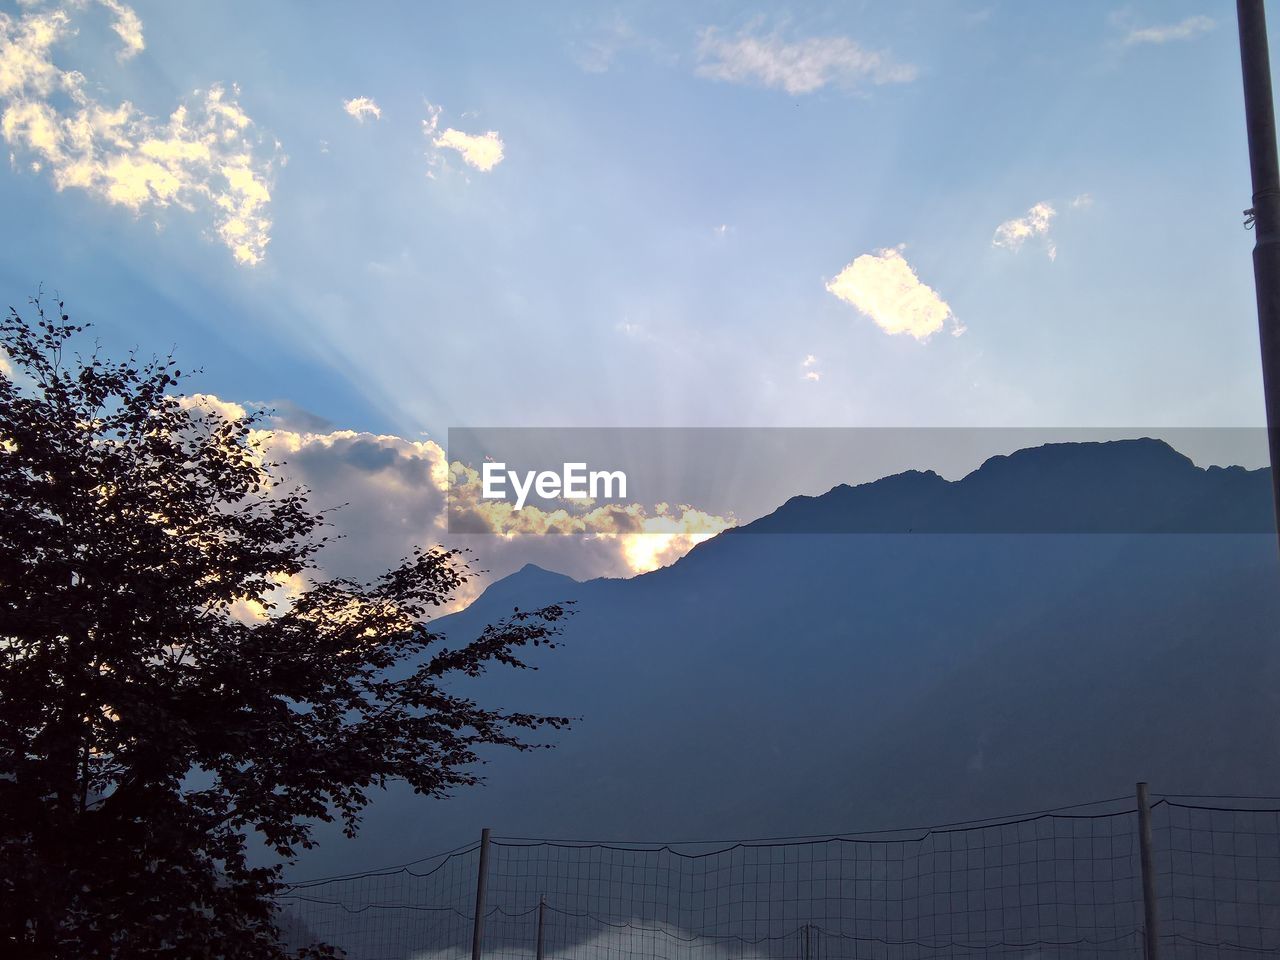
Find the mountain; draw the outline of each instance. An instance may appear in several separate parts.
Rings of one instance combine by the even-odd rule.
[[[547,598],[572,593],[580,584],[571,577],[545,569],[533,563],[527,563],[519,571],[489,585],[471,606],[486,610],[505,611],[518,607],[531,608],[550,602]]]
[[[926,532],[977,533],[1268,532],[1272,527],[1268,473],[1235,467],[1202,469],[1161,440],[1140,439],[1108,442],[1050,444],[992,458],[960,482],[949,482],[933,472],[912,471],[855,487],[840,485],[820,497],[795,497],[772,514],[735,531],[755,533],[893,533]]]
[[[438,622],[442,632],[462,640],[516,607],[575,600],[561,647],[536,653],[537,672],[504,670],[465,687],[488,702],[581,717],[550,751],[490,754],[486,785],[445,801],[428,801],[394,790],[371,806],[361,838],[347,843],[333,833],[293,871],[295,876],[352,871],[456,846],[489,825],[503,835],[636,839],[794,835],[951,821],[1128,794],[1140,778],[1162,792],[1280,794],[1280,570],[1267,471],[1199,467],[1162,442],[1049,445],[995,458],[958,482],[918,471],[789,501],[771,515],[705,542],[668,568],[626,580],[577,581],[531,566],[492,586],[467,610]]]

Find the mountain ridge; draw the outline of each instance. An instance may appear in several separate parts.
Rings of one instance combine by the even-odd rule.
[[[1132,440],[1047,444],[991,457],[959,480],[947,480],[933,471],[909,470],[856,486],[841,483],[820,496],[794,496],[770,514],[735,529],[738,533],[901,532],[1212,532],[1267,532],[1271,522],[1259,508],[1270,496],[1269,469],[1246,470],[1241,467],[1199,467],[1163,440],[1144,438]],[[1043,499],[1029,502],[1017,498],[1018,490],[1004,491],[1006,498],[983,512],[977,509],[981,488],[1002,484],[1040,482]],[[1164,481],[1165,497],[1152,499],[1153,481]],[[1238,497],[1248,498],[1248,504],[1235,504]]]

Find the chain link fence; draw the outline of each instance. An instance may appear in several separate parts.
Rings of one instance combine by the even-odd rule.
[[[733,842],[600,842],[493,837],[445,854],[387,869],[294,884],[280,898],[282,929],[292,945],[321,940],[354,960],[465,960],[472,957],[480,903],[479,955],[487,960],[749,960],[901,960],[1000,957],[1053,960],[1147,956],[1139,805],[1127,797],[1025,815],[912,830]],[[1233,960],[1280,955],[1280,800],[1162,796],[1150,803],[1150,876],[1161,960]]]

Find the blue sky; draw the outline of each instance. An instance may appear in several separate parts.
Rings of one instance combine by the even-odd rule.
[[[166,3],[6,3],[0,79],[8,159],[0,179],[7,226],[0,287],[15,306],[43,282],[112,349],[176,350],[204,368],[198,387],[231,402],[278,401],[290,426],[440,440],[454,426],[1101,426],[1229,426],[1261,424],[1262,407],[1250,260],[1252,237],[1240,224],[1250,196],[1234,19],[1227,4],[958,2],[799,4],[506,4]],[[214,160],[166,167],[182,184],[150,182],[128,195],[110,163],[139,157],[145,142],[194,144],[215,137]],[[80,110],[120,111],[121,124],[93,126],[87,146],[68,133]],[[32,47],[32,18],[58,23],[56,41]],[[65,127],[44,140],[31,120],[37,107]],[[226,231],[254,222],[240,260]],[[180,137],[168,117],[184,103],[190,112]],[[863,256],[850,288],[834,282]],[[228,163],[246,178],[229,187]]]

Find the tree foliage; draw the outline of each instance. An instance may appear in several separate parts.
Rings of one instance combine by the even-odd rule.
[[[272,896],[280,889],[280,868],[252,867],[245,854],[254,833],[286,859],[312,844],[312,823],[337,819],[353,835],[372,791],[396,779],[437,798],[476,781],[477,748],[489,744],[530,750],[539,727],[560,728],[567,719],[486,708],[456,691],[452,678],[477,676],[494,664],[522,668],[521,648],[554,642],[565,607],[515,613],[464,646],[449,646],[425,621],[467,581],[470,568],[455,550],[420,549],[371,584],[323,577],[316,563],[325,524],[304,489],[287,487],[264,454],[257,416],[229,417],[180,394],[182,374],[172,357],[146,362],[70,354],[80,327],[33,299],[33,324],[11,309],[0,330],[10,369],[0,368],[0,955],[41,957],[279,957]]]

